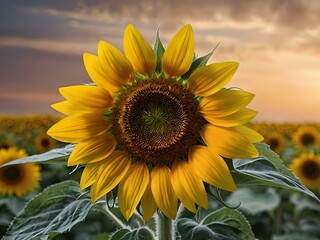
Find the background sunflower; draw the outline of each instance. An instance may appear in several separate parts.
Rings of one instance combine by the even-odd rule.
[[[313,153],[305,153],[307,154],[303,154],[298,157],[294,158],[290,166],[294,173],[301,181],[304,184],[309,188],[313,190],[319,190],[320,188],[320,156]]]
[[[318,148],[320,144],[320,134],[318,128],[317,128],[313,126],[305,125],[301,125],[292,135],[292,143],[297,147],[301,149],[305,150],[309,148]]]
[[[285,147],[285,142],[286,140],[282,133],[274,132],[270,134],[269,134],[265,137],[264,142],[270,146],[270,149],[277,153],[280,153]]]
[[[39,133],[34,139],[34,144],[37,151],[37,152],[42,153],[52,149],[56,147],[57,145],[57,141],[46,134],[47,133],[42,132],[44,133]]]
[[[39,186],[40,171],[40,167],[33,163],[27,163],[23,164],[13,165],[8,166],[0,167],[0,194],[7,196],[15,195],[19,197],[23,197],[26,194],[33,191],[37,187]],[[13,160],[28,156],[24,150],[19,150],[15,148],[10,148],[8,149],[0,149],[0,166]]]

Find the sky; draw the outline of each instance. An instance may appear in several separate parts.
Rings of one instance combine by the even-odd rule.
[[[232,0],[166,0],[162,1],[158,0],[92,0],[88,1],[80,0],[0,0],[0,114],[25,114],[56,113],[49,105],[62,100],[58,91],[59,87],[91,82],[83,66],[82,53],[87,52],[97,54],[98,40],[104,40],[123,50],[123,33],[128,23],[132,23],[140,31],[150,44],[154,43],[158,27],[162,41],[166,46],[177,30],[189,22],[192,26],[195,38],[195,51],[198,56],[206,54],[219,44],[209,62],[235,61],[241,63],[237,72],[227,87],[236,87],[256,94],[249,107],[258,111],[255,121],[294,122],[320,122],[320,0],[267,0],[248,0],[244,1]]]

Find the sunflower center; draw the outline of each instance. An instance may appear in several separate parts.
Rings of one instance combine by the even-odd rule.
[[[13,184],[17,182],[21,179],[22,175],[21,169],[15,166],[9,166],[7,167],[2,167],[5,169],[2,169],[2,177],[3,181],[9,184]]]
[[[45,148],[48,148],[50,145],[50,143],[48,139],[47,138],[43,138],[42,140],[41,138],[41,146]]]
[[[268,143],[270,146],[270,148],[274,150],[274,149],[278,148],[279,144],[280,144],[279,140],[275,138],[270,138],[272,139],[269,139]]]
[[[10,148],[12,145],[8,143],[3,142],[5,143],[0,143],[0,149],[6,149],[6,150]]]
[[[313,135],[311,134],[306,133],[302,135],[301,140],[302,144],[305,146],[310,146],[314,145],[315,141],[315,139]]]
[[[306,178],[313,179],[318,179],[320,176],[320,167],[316,162],[309,160],[304,163],[302,169],[303,174]]]
[[[198,106],[193,95],[181,85],[175,81],[166,79],[152,79],[150,80],[138,81],[131,86],[122,94],[113,111],[113,132],[120,144],[134,156],[147,162],[155,164],[160,161],[167,163],[186,157],[190,146],[196,143],[197,139],[203,120],[197,110]]]
[[[143,112],[142,113],[142,121],[148,129],[150,132],[154,132],[154,134],[160,134],[164,132],[170,124],[170,113],[165,109],[158,106],[151,106]]]

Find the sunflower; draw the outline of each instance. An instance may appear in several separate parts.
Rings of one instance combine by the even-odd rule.
[[[1,141],[0,144],[0,149],[8,149],[12,147],[15,147],[16,146],[14,142],[10,140],[3,140],[5,141]]]
[[[37,151],[41,153],[45,152],[52,149],[56,147],[56,140],[52,138],[45,133],[39,133],[34,139],[34,144]]]
[[[292,135],[292,141],[295,146],[302,149],[315,148],[319,147],[320,143],[320,135],[319,130],[315,127],[307,125],[301,125]]]
[[[232,62],[216,63],[199,67],[186,77],[190,72],[194,57],[194,37],[191,25],[186,25],[179,30],[169,43],[163,54],[156,54],[141,34],[133,25],[129,24],[124,32],[124,54],[108,42],[99,41],[98,56],[84,52],[84,65],[94,84],[65,87],[58,89],[66,100],[52,105],[53,108],[68,116],[57,123],[48,130],[48,134],[59,141],[77,143],[68,160],[68,165],[86,164],[80,182],[81,190],[90,186],[91,197],[94,202],[117,187],[119,209],[127,220],[131,217],[140,201],[144,219],[148,220],[158,207],[168,218],[175,219],[179,199],[189,211],[196,212],[196,205],[208,209],[208,202],[204,182],[228,191],[236,190],[236,186],[224,158],[250,158],[258,156],[258,152],[253,143],[261,141],[262,136],[250,128],[243,126],[253,118],[257,112],[245,107],[254,98],[253,94],[240,90],[222,88],[231,79],[238,67],[238,63]]]
[[[299,178],[304,185],[313,190],[320,189],[320,156],[316,155],[313,153],[305,153],[294,159],[290,165],[290,167],[293,171],[295,175]]]
[[[40,167],[33,163],[27,163],[23,164],[6,166],[2,167],[1,166],[13,160],[28,156],[24,150],[19,150],[15,148],[9,148],[7,149],[0,149],[0,194],[6,195],[10,196],[14,194],[19,197],[23,196],[29,192],[32,192],[35,188],[39,186],[40,171]]]
[[[279,153],[284,149],[285,145],[285,138],[282,134],[277,132],[274,132],[270,134],[264,139],[264,142],[270,146],[270,149],[277,153]]]

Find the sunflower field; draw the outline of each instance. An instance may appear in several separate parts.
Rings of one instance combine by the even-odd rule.
[[[223,192],[223,198],[227,204],[238,209],[246,218],[249,222],[255,237],[259,239],[319,239],[320,231],[318,227],[320,223],[320,206],[315,200],[299,192],[262,186],[253,186],[251,187],[240,187],[232,193]],[[307,187],[318,197],[320,193],[320,124],[253,122],[249,126],[264,136],[264,142],[269,145],[272,150],[280,156],[284,163],[301,181]],[[69,167],[59,164],[46,164],[27,163],[0,168],[0,235],[4,235],[11,222],[32,198],[36,196],[50,185],[71,180],[79,181],[83,168]],[[3,114],[0,118],[0,162],[9,161],[27,156],[36,155],[46,152],[52,149],[66,147],[65,143],[57,141],[46,134],[47,129],[63,118],[59,115],[8,116]],[[84,220],[78,223],[70,230],[54,237],[54,239],[104,239],[117,229],[117,225],[109,221],[107,225],[108,217],[97,211],[92,211]],[[209,203],[212,208],[218,210],[224,207],[213,198],[209,198]],[[119,211],[110,204],[110,208],[113,213],[121,218]],[[185,216],[191,215],[190,211],[185,211]],[[204,210],[202,214],[207,214]]]

